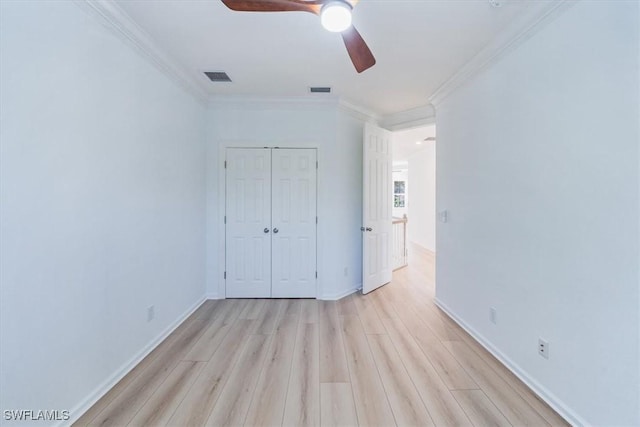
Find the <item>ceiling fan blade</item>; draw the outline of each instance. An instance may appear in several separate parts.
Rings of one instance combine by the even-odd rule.
[[[341,33],[349,55],[358,73],[361,73],[376,64],[375,58],[362,37],[353,26]]]
[[[221,0],[228,8],[235,11],[254,12],[275,12],[300,11],[309,12],[315,14],[319,14],[322,4],[321,2],[317,1],[291,0]]]

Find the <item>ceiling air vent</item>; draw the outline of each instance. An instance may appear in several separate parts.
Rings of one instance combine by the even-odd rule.
[[[204,72],[205,75],[213,82],[230,82],[232,81],[229,77],[226,72],[218,71],[214,72]]]
[[[310,87],[309,89],[310,93],[331,93],[331,87]]]

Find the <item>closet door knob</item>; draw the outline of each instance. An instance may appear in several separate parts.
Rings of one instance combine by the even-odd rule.
[[[264,230],[263,230],[265,234],[268,233],[269,233],[269,229],[268,228],[264,228]]]
[[[278,228],[274,228],[273,232],[275,233],[273,234],[277,234],[279,232]]]

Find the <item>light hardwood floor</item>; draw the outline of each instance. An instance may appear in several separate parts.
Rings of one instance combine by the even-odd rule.
[[[147,357],[90,409],[75,425],[108,426],[241,426],[352,426],[356,425],[397,426],[550,426],[569,425],[433,304],[435,260],[433,254],[415,247],[411,250],[409,266],[395,272],[391,283],[368,295],[355,294],[337,301],[295,300],[233,300],[207,301]]]

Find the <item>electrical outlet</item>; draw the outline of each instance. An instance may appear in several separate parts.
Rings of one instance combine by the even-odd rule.
[[[496,324],[497,324],[497,312],[495,308],[491,306],[489,316],[491,323]]]
[[[152,305],[147,308],[147,322],[151,322],[154,319],[155,315],[155,307],[156,306]]]
[[[538,354],[546,359],[549,359],[549,343],[545,340],[541,338],[539,338],[538,343]]]

